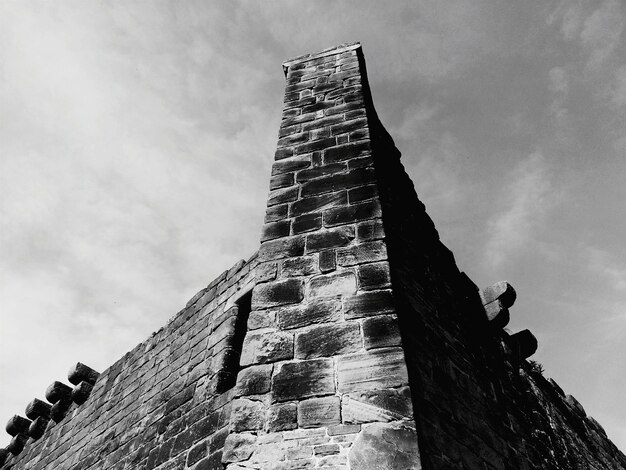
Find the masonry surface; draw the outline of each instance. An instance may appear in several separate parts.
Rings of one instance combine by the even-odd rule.
[[[443,469],[625,469],[626,458],[607,438],[601,426],[552,380],[546,380],[528,359],[538,346],[528,329],[512,335],[504,331],[517,293],[506,281],[481,290],[456,265],[452,254],[442,243],[401,164],[400,154],[374,112],[361,45],[348,44],[293,59],[283,64],[286,80],[283,112],[259,251],[217,277],[165,326],[101,374],[80,363],[73,366],[68,378],[74,388],[57,381],[48,388],[45,400],[32,400],[24,416],[16,415],[6,424],[12,443],[0,452],[1,468],[89,470],[100,469],[280,469],[372,470]]]

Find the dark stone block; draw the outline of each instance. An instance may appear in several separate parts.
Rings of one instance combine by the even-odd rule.
[[[274,158],[276,162],[277,161],[287,158],[292,157],[293,155],[293,149],[289,148],[278,148],[275,152]]]
[[[236,391],[236,396],[251,395],[257,395],[266,393],[270,390],[272,369],[273,365],[259,365],[255,366],[251,366],[240,371],[237,378]]]
[[[349,244],[354,239],[355,233],[353,225],[329,230],[317,232],[307,235],[305,252],[309,253],[319,251],[325,249],[341,247]]]
[[[91,385],[94,385],[100,374],[93,369],[79,362],[74,366],[73,366],[68,373],[68,379],[71,384],[76,385],[82,382],[85,382]]]
[[[244,366],[274,362],[293,358],[293,334],[282,332],[264,332],[262,333],[248,333],[244,341],[240,362]]]
[[[361,168],[365,167],[369,167],[373,165],[373,158],[371,155],[368,155],[352,159],[347,162],[348,164],[348,168],[351,169]]]
[[[188,454],[187,459],[187,465],[190,467],[201,459],[207,455],[207,442],[202,442],[191,448]]]
[[[367,264],[358,266],[357,273],[359,284],[359,289],[364,290],[369,290],[385,288],[390,286],[391,282],[389,268],[389,264],[386,260],[382,262]]]
[[[317,119],[302,124],[302,130],[310,130],[317,129],[330,126],[330,125],[339,123],[343,121],[344,117],[341,115],[335,115]]]
[[[301,132],[299,133],[295,133],[285,137],[279,139],[277,146],[280,148],[285,147],[289,147],[306,142],[311,138],[309,132]]]
[[[337,173],[311,180],[303,184],[301,188],[301,197],[313,196],[329,192],[338,191],[344,189],[363,185],[375,182],[375,173],[373,168],[360,168],[344,173]]]
[[[364,128],[367,128],[367,118],[364,117],[353,120],[347,121],[331,126],[331,131],[332,135],[348,133]]]
[[[253,309],[261,309],[285,304],[298,303],[304,298],[304,281],[297,279],[288,279],[270,282],[258,285],[254,288],[252,296],[252,303]]]
[[[337,323],[330,325],[322,325],[314,327],[296,335],[295,344],[295,357],[299,359],[306,359],[320,357],[325,357],[359,351],[362,347],[362,343],[359,323],[353,323]]]
[[[344,161],[340,163],[335,163],[327,165],[316,166],[316,167],[300,171],[297,173],[296,178],[297,182],[306,182],[319,177],[326,176],[341,172],[347,170],[347,165]]]
[[[18,415],[14,415],[7,423],[5,428],[7,433],[12,436],[16,436],[16,435],[21,433],[26,434],[31,423],[30,420]]]
[[[369,220],[358,224],[356,232],[358,242],[359,241],[371,241],[379,239],[383,239],[385,236],[382,220],[378,219],[379,220]]]
[[[319,323],[333,322],[341,319],[341,301],[336,299],[331,300],[322,300],[306,304],[306,305],[283,308],[278,311],[277,316],[278,326],[282,329],[298,328]]]
[[[366,116],[366,111],[365,109],[360,103],[356,102],[347,102],[346,106],[350,105],[356,108],[345,113],[345,120],[347,121],[355,119]]]
[[[294,235],[320,229],[322,226],[322,213],[310,213],[294,218],[292,225]]]
[[[295,201],[298,197],[298,186],[286,188],[270,191],[267,204],[270,206],[283,203]]]
[[[299,156],[275,162],[272,167],[272,176],[286,173],[296,171],[310,167],[311,164],[309,156],[303,155],[305,156]]]
[[[376,291],[356,295],[344,300],[344,311],[346,319],[352,319],[373,316],[387,313],[391,313],[395,311],[392,295],[390,291]]]
[[[289,403],[287,404],[281,404],[272,406],[269,408],[268,419],[268,430],[271,432],[276,432],[294,429],[298,427],[297,420],[297,405],[294,403]]]
[[[385,347],[397,346],[401,345],[401,340],[398,322],[396,317],[392,315],[383,315],[370,318],[366,318],[363,322],[363,332],[365,349],[371,349]]]
[[[23,434],[16,434],[11,440],[9,444],[6,448],[9,452],[15,456],[20,454],[24,449],[25,446],[28,439],[27,435]]]
[[[336,145],[336,141],[335,137],[330,137],[311,142],[306,143],[298,146],[294,148],[294,154],[304,154],[309,153],[314,151],[318,151],[327,149]]]
[[[25,414],[29,419],[33,420],[39,417],[49,418],[50,413],[51,405],[41,400],[35,398],[27,405]]]
[[[266,213],[264,221],[266,223],[273,222],[287,218],[288,208],[288,204],[282,204],[278,205],[271,206],[266,209]]]
[[[289,257],[300,256],[304,254],[304,244],[305,240],[303,236],[295,236],[293,237],[283,238],[276,240],[264,242],[262,243],[258,253],[258,258],[260,262],[267,261]]]
[[[361,115],[365,117],[365,110],[360,108],[362,107],[357,103],[344,103],[346,104],[337,105],[334,107],[329,109],[324,113],[328,116],[345,113],[352,111],[357,110],[361,111]],[[332,85],[328,88],[332,89],[336,89],[336,85]]]
[[[85,403],[90,395],[94,386],[86,382],[80,382],[74,389],[72,392],[72,399],[77,405],[81,405]]]
[[[352,204],[372,199],[378,197],[378,191],[376,185],[361,186],[363,187],[354,188],[348,191],[348,199],[350,204]]]
[[[356,204],[348,206],[328,209],[323,213],[325,226],[333,226],[362,221],[370,219],[380,218],[382,215],[380,204],[377,199],[370,201]]]
[[[32,439],[36,440],[42,437],[44,434],[50,420],[41,416],[35,419],[30,425],[28,430],[28,434]]]
[[[314,103],[303,107],[302,111],[303,113],[316,112],[322,110],[326,110],[335,106],[335,105],[334,101],[319,101]]]
[[[55,381],[48,387],[45,393],[45,396],[48,401],[53,404],[63,399],[71,399],[72,388],[60,382]]]
[[[366,139],[370,139],[370,135],[369,128],[363,128],[365,129],[360,129],[349,133],[349,141],[351,142],[360,141]]]
[[[298,423],[301,428],[314,428],[338,424],[341,422],[340,409],[340,398],[336,396],[329,396],[331,397],[315,398],[302,401],[298,403]]]
[[[385,243],[382,241],[372,241],[374,242],[363,243],[350,247],[337,250],[337,264],[340,266],[352,266],[360,264],[387,260],[387,252]],[[307,247],[308,245],[308,238],[307,240]]]
[[[52,405],[50,414],[51,418],[54,422],[59,423],[64,419],[72,404],[71,396],[70,398],[64,398],[58,401]]]
[[[230,425],[233,431],[238,432],[250,430],[258,430],[263,428],[265,411],[264,406],[262,402],[240,398],[233,403],[232,407],[231,420]]]
[[[263,226],[261,237],[261,242],[265,241],[289,236],[290,234],[291,224],[290,220],[282,220],[280,221],[268,223]]]
[[[283,260],[281,268],[281,277],[285,278],[290,277],[311,275],[317,273],[317,263],[315,257],[298,257],[296,258],[290,258]]]
[[[289,216],[293,217],[334,207],[346,205],[347,203],[347,192],[345,191],[324,194],[319,196],[302,198],[291,205]]]
[[[336,255],[335,250],[330,249],[328,250],[324,250],[319,253],[319,268],[322,273],[325,273],[333,271],[336,269]]]
[[[303,81],[296,83],[292,85],[288,85],[284,88],[286,93],[292,92],[299,91],[309,88],[313,88],[314,84],[316,83],[314,79],[310,79],[312,80]]]
[[[270,180],[270,190],[278,189],[291,186],[294,184],[294,173],[285,173],[273,176],[272,176]]]
[[[278,402],[295,400],[309,397],[335,394],[335,388],[334,369],[332,359],[315,359],[292,363],[285,363],[273,377],[272,398],[272,402]]]

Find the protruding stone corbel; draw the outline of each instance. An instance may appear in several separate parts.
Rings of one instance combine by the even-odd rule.
[[[531,356],[536,352],[538,345],[536,337],[527,329],[511,335],[508,339],[508,344],[518,360],[526,359]]]
[[[72,403],[72,389],[67,385],[57,381],[56,381],[47,388],[45,396],[47,400],[52,404],[50,416],[52,420],[58,423],[64,418]]]
[[[26,433],[31,422],[30,420],[18,415],[15,415],[11,418],[10,418],[6,425],[6,430],[9,435],[14,436],[21,434],[26,434]]]
[[[27,441],[28,437],[24,434],[20,433],[15,435],[7,447],[7,449],[11,454],[16,455],[20,454],[23,450]]]
[[[28,435],[35,440],[39,439],[44,433],[50,420],[51,409],[51,405],[36,398],[28,404],[26,408],[26,415],[29,419],[33,420],[28,429]]]
[[[514,304],[516,297],[516,293],[512,286],[506,281],[500,281],[495,284],[480,291],[479,294],[484,307],[487,318],[492,326],[499,329],[504,328],[508,323],[510,319],[510,314],[508,308]]]
[[[72,394],[72,399],[77,405],[81,405],[86,402],[90,394],[93,389],[93,385],[87,382],[82,381],[73,389]]]
[[[100,374],[96,371],[85,365],[79,362],[69,370],[68,375],[68,381],[74,385],[78,385],[82,382],[85,382],[93,386]]]

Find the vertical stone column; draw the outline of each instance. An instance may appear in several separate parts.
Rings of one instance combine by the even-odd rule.
[[[367,83],[360,44],[349,44],[285,62],[286,85],[283,112],[259,254],[259,280],[252,293],[252,307],[242,353],[231,418],[231,430],[222,459],[228,468],[254,467],[266,468],[300,468],[331,465],[338,469],[416,469],[420,466],[407,372],[394,304],[371,141],[366,96]]]

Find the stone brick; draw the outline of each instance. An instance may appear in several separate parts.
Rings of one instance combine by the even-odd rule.
[[[381,241],[375,241],[373,242],[363,243],[355,245],[354,246],[337,250],[337,264],[340,266],[351,266],[359,264],[385,260],[387,259],[387,252],[385,243]]]
[[[313,212],[318,212],[322,210],[347,204],[347,193],[345,190],[332,193],[324,194],[319,196],[302,198],[291,205],[288,216],[293,217]]]
[[[304,254],[304,246],[305,240],[303,236],[295,236],[293,237],[283,238],[262,243],[258,253],[258,259],[260,262],[267,261],[289,257],[300,256]]]
[[[341,295],[347,295],[354,294],[357,288],[356,277],[352,271],[342,271],[313,277],[310,282],[310,293],[311,297],[325,297]]]
[[[294,153],[292,148],[277,148],[274,155],[274,159],[277,161],[287,158],[292,157]]]
[[[264,424],[265,412],[264,406],[262,402],[241,398],[233,401],[231,416],[231,426],[233,431],[238,432],[251,430],[257,430],[262,428]]]
[[[305,143],[294,148],[294,154],[303,154],[325,149],[336,145],[336,141],[335,137],[331,137]]]
[[[362,349],[362,343],[360,327],[358,323],[337,323],[330,325],[315,326],[303,332],[296,334],[295,345],[295,357],[299,359],[306,359],[318,357],[325,357],[357,351]]]
[[[270,389],[271,383],[272,365],[258,365],[246,368],[240,371],[237,378],[236,391],[236,396],[249,395],[255,395],[267,393]]]
[[[337,444],[331,443],[329,444],[324,444],[318,445],[314,447],[314,454],[317,456],[322,456],[336,454],[340,453],[340,446]]]
[[[342,122],[345,118],[341,115],[331,115],[333,116],[328,116],[324,118],[319,118],[302,124],[302,130],[311,130],[329,126],[335,124]]]
[[[356,433],[360,432],[361,428],[360,424],[337,424],[339,425],[329,426],[327,431],[329,436],[337,436]]]
[[[283,173],[283,174],[272,176],[270,180],[270,190],[278,189],[292,186],[294,183],[294,173]]]
[[[288,213],[288,204],[282,204],[278,205],[271,206],[266,209],[266,214],[264,220],[266,223],[278,221],[286,218]]]
[[[301,132],[299,133],[295,133],[285,137],[279,139],[277,146],[280,147],[289,147],[309,141],[310,136],[309,132]]]
[[[251,456],[255,449],[256,436],[249,433],[243,433],[239,434],[230,434],[227,438],[225,444],[222,458],[223,462],[237,462],[247,460]]]
[[[320,251],[319,256],[319,268],[322,273],[327,273],[336,270],[336,254],[335,250],[329,249]]]
[[[270,406],[268,414],[268,430],[271,432],[284,431],[294,429],[298,427],[297,418],[297,405],[294,403],[289,403],[285,404],[281,404]]]
[[[341,422],[340,409],[340,398],[336,396],[331,396],[320,398],[314,398],[302,401],[298,403],[298,425],[302,428],[313,428],[338,424]]]
[[[293,335],[288,333],[278,332],[264,332],[260,333],[249,333],[244,340],[240,361],[242,366],[273,362],[281,360],[290,359],[293,357]]]
[[[346,319],[350,319],[366,317],[395,312],[393,299],[390,291],[376,291],[364,293],[349,297],[344,300],[344,311]]]
[[[272,401],[277,402],[288,401],[316,396],[334,394],[335,390],[334,368],[332,359],[315,359],[292,363],[284,363],[275,374],[272,380]]]
[[[303,155],[274,162],[272,169],[272,176],[281,174],[301,170],[310,167],[311,164],[310,157],[306,155]]]
[[[259,311],[252,311],[248,318],[247,327],[249,331],[264,328],[276,328],[275,312],[268,310],[261,310]]]
[[[269,195],[267,204],[270,206],[294,201],[298,198],[298,194],[299,188],[296,186],[293,187],[278,189],[271,191]]]
[[[389,287],[391,283],[389,268],[389,264],[386,260],[382,262],[359,265],[357,269],[357,273],[359,284],[359,289],[364,290],[380,289]]]
[[[311,325],[318,323],[334,322],[341,318],[341,301],[334,299],[330,300],[322,300],[297,306],[281,308],[277,314],[277,320],[278,326],[282,329],[298,328]]]
[[[271,240],[274,239],[289,236],[290,234],[291,225],[289,220],[282,220],[277,222],[267,223],[263,227],[261,237],[261,241]]]
[[[417,435],[415,429],[403,423],[375,423],[363,429],[352,446],[348,455],[350,468],[355,469],[366,468],[392,470],[418,470],[422,468],[418,446]],[[473,466],[467,468],[479,468]]]
[[[345,162],[331,164],[319,166],[312,168],[299,171],[296,176],[296,181],[300,183],[306,182],[311,180],[317,178],[334,174],[346,171],[349,168]]]
[[[374,200],[365,202],[342,207],[331,208],[324,211],[323,214],[323,225],[328,227],[350,223],[360,222],[371,219],[380,218],[382,214],[380,204],[378,200]]]
[[[383,315],[364,319],[362,324],[365,349],[372,349],[384,347],[398,346],[401,345],[401,338],[397,318],[393,315]]]
[[[304,257],[288,258],[283,261],[281,267],[281,277],[285,278],[299,276],[305,276],[317,273],[317,259],[312,256],[302,256]]]
[[[365,185],[367,186],[362,186],[351,189],[348,192],[348,200],[350,204],[352,204],[372,199],[378,197],[378,190],[376,185]]]
[[[308,181],[302,184],[301,189],[301,196],[304,197],[314,196],[353,187],[360,186],[375,182],[375,173],[373,168],[359,168],[345,173],[336,173]]]
[[[322,213],[310,213],[295,217],[292,223],[292,228],[294,235],[312,231],[320,229],[322,226]]]
[[[369,390],[358,392],[354,392],[342,395],[342,419],[344,423],[358,424],[378,421],[383,422],[395,421],[405,419],[411,419],[413,415],[411,394],[409,387],[400,387],[400,388],[376,390]]]
[[[326,164],[349,160],[355,158],[359,157],[370,151],[370,145],[369,141],[353,143],[351,143],[327,149],[324,153],[324,160]]]
[[[357,240],[360,241],[371,241],[380,239],[384,239],[385,235],[382,220],[378,219],[376,220],[369,220],[358,224],[356,232]]]
[[[331,126],[331,134],[335,135],[353,132],[358,129],[367,128],[367,118],[363,117],[363,118],[356,119],[336,124]]]
[[[306,236],[306,241],[305,252],[309,253],[319,251],[324,249],[342,247],[349,244],[354,239],[355,233],[353,226],[345,226],[338,228],[316,232]]]
[[[287,304],[298,303],[304,298],[304,281],[297,279],[285,279],[266,283],[258,285],[254,288],[252,296],[252,305],[254,309],[260,309]]]
[[[408,379],[403,350],[396,348],[390,349],[377,350],[366,353],[343,356],[337,359],[338,390],[344,392],[395,387],[408,384]]]

